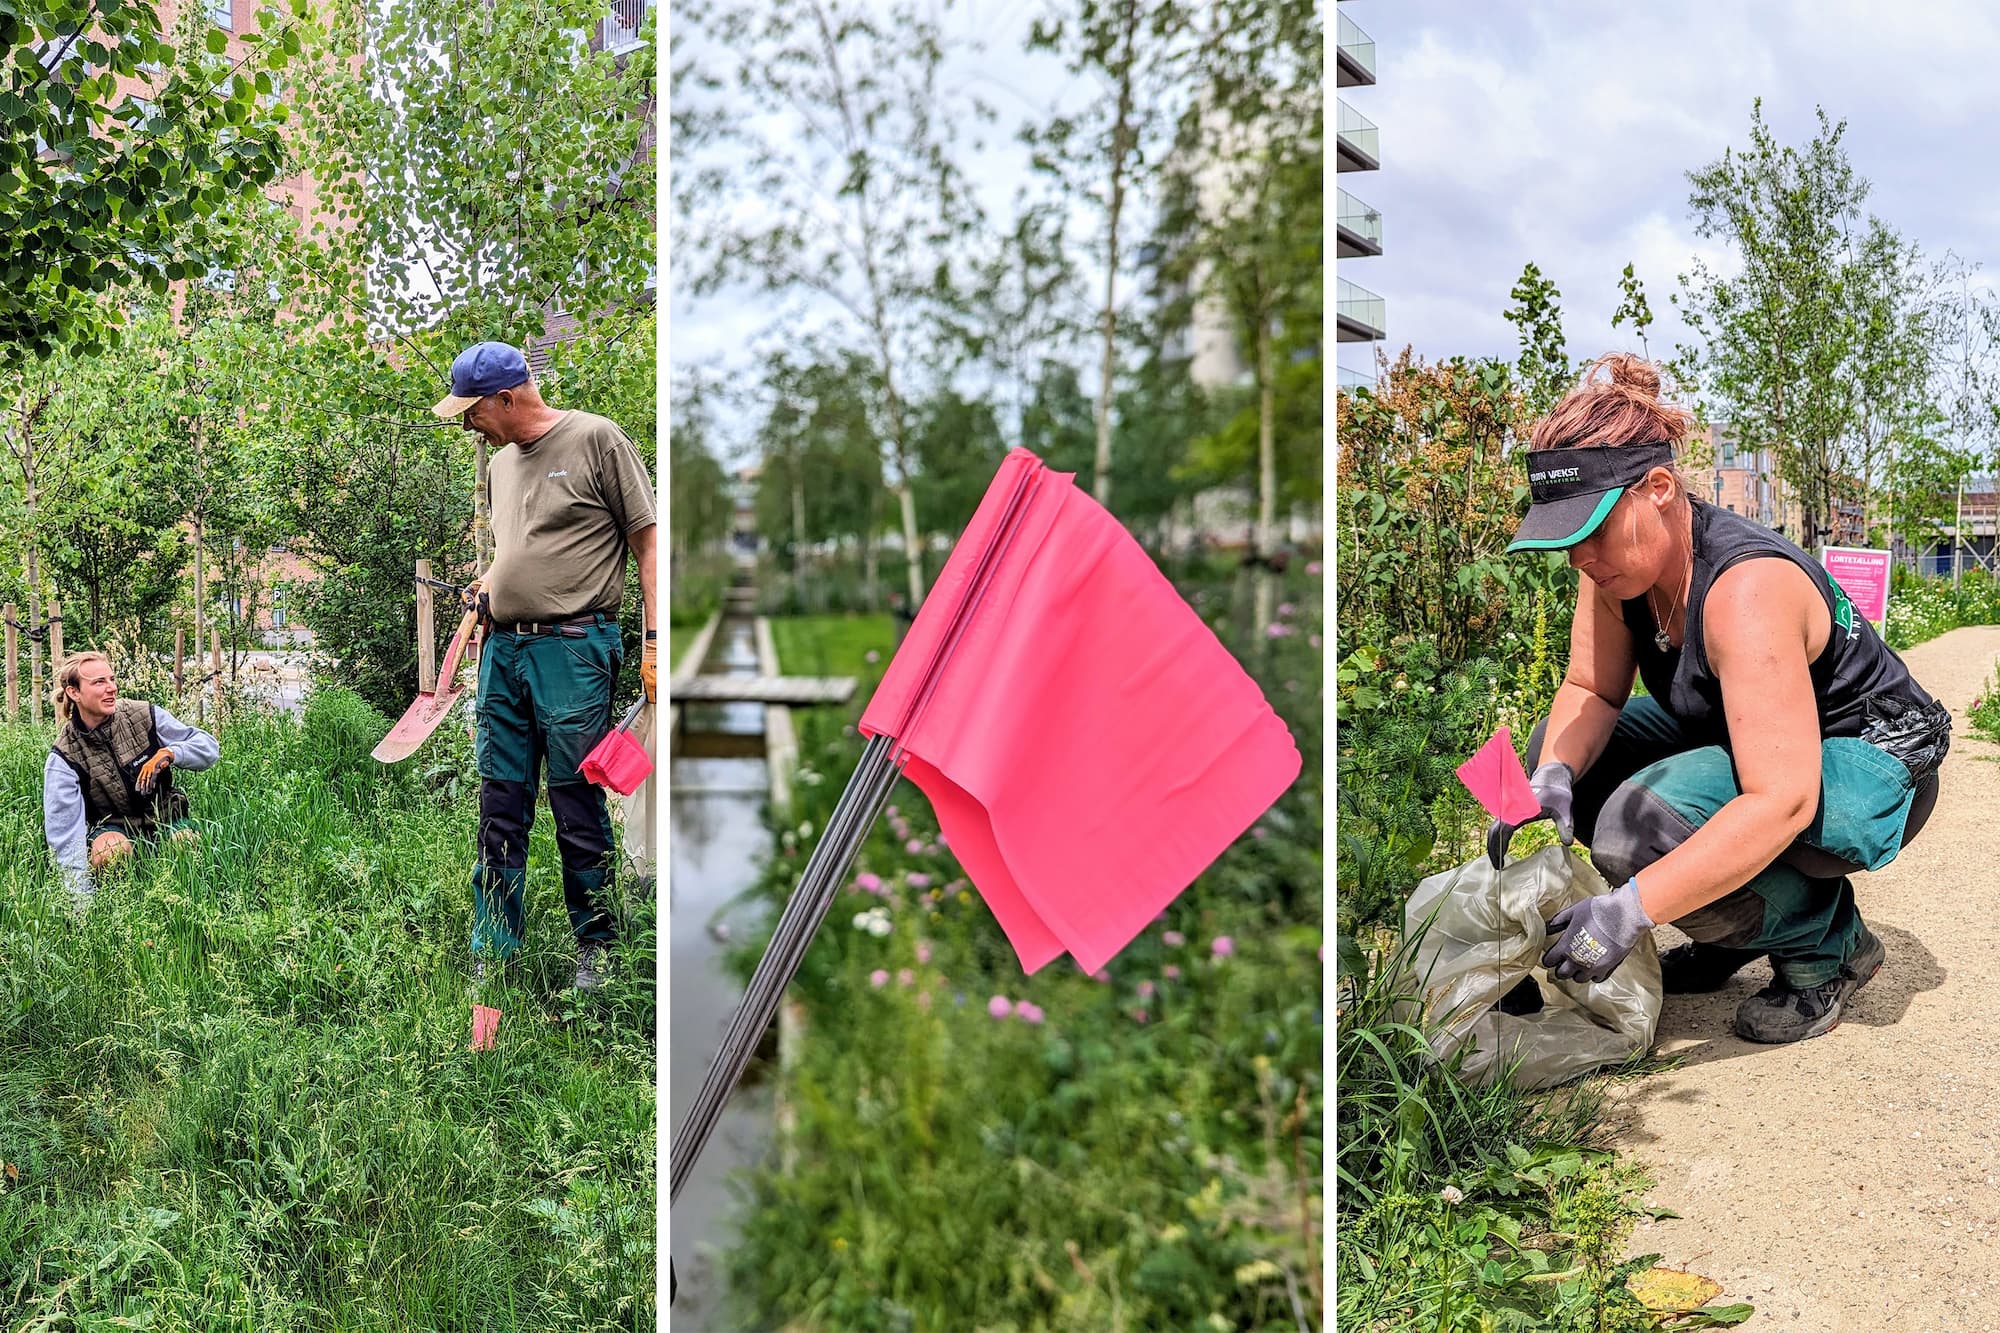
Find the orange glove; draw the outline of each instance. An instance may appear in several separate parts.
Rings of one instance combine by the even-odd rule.
[[[138,773],[135,784],[137,790],[141,795],[150,793],[162,773],[174,763],[171,749],[163,747],[144,763]]]
[[[657,703],[657,640],[649,634],[643,645],[639,670],[642,683],[649,703]]]

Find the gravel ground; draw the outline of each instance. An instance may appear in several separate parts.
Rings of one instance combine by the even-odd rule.
[[[1729,1024],[1738,1003],[1769,980],[1766,964],[1753,965],[1713,996],[1667,996],[1655,1053],[1679,1057],[1680,1067],[1614,1088],[1619,1148],[1652,1169],[1659,1183],[1649,1200],[1681,1216],[1640,1226],[1630,1247],[1722,1282],[1725,1300],[1751,1300],[1759,1311],[1747,1327],[1760,1330],[1969,1333],[2000,1329],[2000,1007],[2000,819],[2000,753],[1968,735],[1964,713],[2000,658],[2000,626],[1955,630],[1903,654],[1914,675],[1952,710],[1958,722],[1935,813],[1918,838],[1888,868],[1855,878],[1863,915],[1887,948],[1886,966],[1851,1002],[1839,1027],[1820,1038],[1786,1047],[1762,1047],[1734,1037]],[[1658,933],[1663,949],[1681,938],[1667,927]]]

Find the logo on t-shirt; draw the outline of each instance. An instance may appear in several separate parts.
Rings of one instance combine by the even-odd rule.
[[[567,469],[559,469],[549,472],[547,475],[549,479],[567,476]]]

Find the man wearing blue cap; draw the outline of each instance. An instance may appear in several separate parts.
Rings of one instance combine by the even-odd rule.
[[[484,979],[487,959],[507,959],[522,940],[527,851],[541,769],[546,761],[548,800],[554,818],[567,910],[579,946],[574,988],[589,991],[601,984],[606,950],[615,937],[609,911],[612,865],[611,830],[604,791],[582,778],[580,763],[614,722],[612,692],[622,661],[620,625],[627,551],[637,558],[646,619],[640,674],[649,700],[656,698],[656,521],[652,482],[633,443],[615,423],[591,413],[554,410],[541,399],[522,351],[504,342],[479,342],[452,363],[451,394],[433,408],[441,418],[456,417],[497,449],[488,469],[496,558],[469,593],[485,611],[488,636],[479,667],[477,762],[482,782],[472,945],[476,976]]]

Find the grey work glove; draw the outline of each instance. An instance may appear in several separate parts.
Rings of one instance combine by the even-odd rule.
[[[1655,925],[1641,905],[1635,879],[1628,879],[1622,887],[1608,894],[1589,897],[1558,912],[1548,923],[1551,931],[1562,931],[1542,957],[1542,963],[1556,978],[1596,983],[1607,979],[1623,962],[1642,935]]]
[[[1537,767],[1530,780],[1531,790],[1542,808],[1537,818],[1549,818],[1554,821],[1562,844],[1567,847],[1574,843],[1573,796],[1572,787],[1574,776],[1568,766],[1558,761],[1552,761]],[[1508,844],[1518,827],[1496,820],[1489,826],[1487,837],[1488,858],[1495,869],[1502,869]]]

